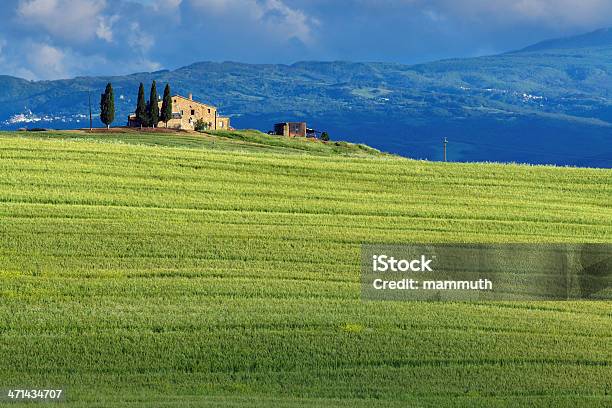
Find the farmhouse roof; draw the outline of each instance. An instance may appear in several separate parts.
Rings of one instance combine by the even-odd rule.
[[[203,103],[178,94],[176,94],[172,97],[175,98],[180,98],[189,102],[190,102],[208,107],[212,108],[216,108],[215,106]]]

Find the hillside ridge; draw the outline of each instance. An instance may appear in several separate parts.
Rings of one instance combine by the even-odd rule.
[[[588,33],[560,38],[556,38],[542,41],[519,50],[515,52],[529,52],[546,50],[570,48],[595,47],[602,47],[612,46],[612,27],[610,28],[602,28]]]

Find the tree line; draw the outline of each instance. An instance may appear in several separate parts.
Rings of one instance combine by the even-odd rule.
[[[145,93],[144,84],[140,83],[135,114],[140,127],[156,127],[159,122],[164,122],[167,128],[168,123],[172,118],[172,100],[170,86],[166,84],[162,100],[161,111],[158,104],[159,97],[157,91],[156,81],[154,80],[151,86],[149,99],[145,101]],[[115,99],[112,85],[109,81],[104,92],[101,96],[100,105],[100,119],[106,126],[108,130],[115,119]]]

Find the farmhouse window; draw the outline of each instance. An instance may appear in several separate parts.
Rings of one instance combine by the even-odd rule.
[[[191,115],[195,115],[195,111],[193,108],[191,111]]]

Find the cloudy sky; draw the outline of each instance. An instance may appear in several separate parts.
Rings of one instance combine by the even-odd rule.
[[[544,39],[580,33],[612,25],[612,1],[607,0],[3,0],[0,10],[0,73],[31,79],[54,79],[85,75],[118,74],[176,68],[198,61],[237,61],[255,63],[290,63],[303,60],[383,61],[413,63],[451,57],[484,55],[516,49]]]

